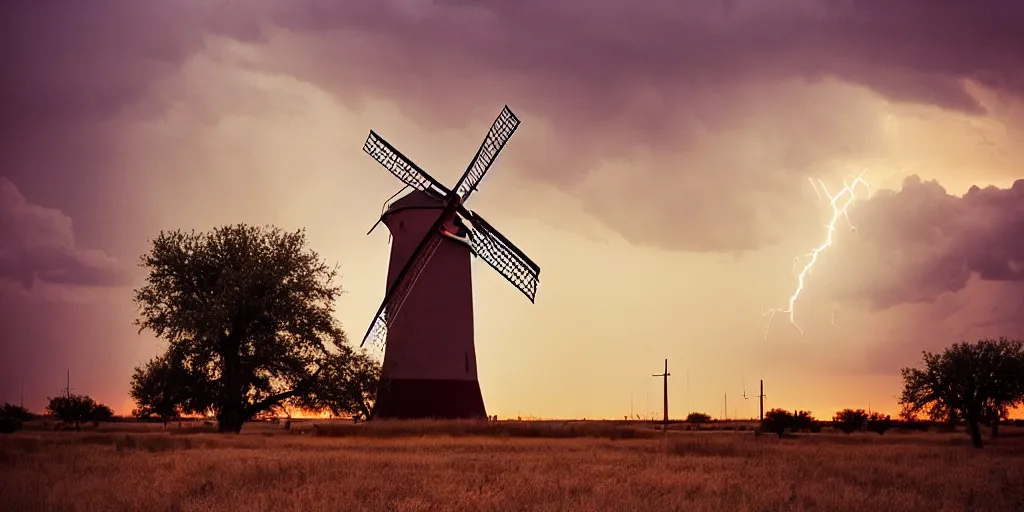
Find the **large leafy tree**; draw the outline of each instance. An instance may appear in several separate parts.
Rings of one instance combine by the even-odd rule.
[[[337,271],[327,266],[314,251],[306,249],[305,231],[286,232],[274,227],[231,225],[203,233],[178,231],[162,232],[152,243],[152,250],[143,256],[141,266],[149,271],[146,285],[134,293],[141,317],[135,322],[141,331],[148,329],[169,342],[169,350],[179,355],[183,366],[199,374],[203,391],[216,414],[220,432],[239,432],[246,419],[311,391],[323,371],[333,347],[346,346],[345,334],[333,317],[333,304],[342,289],[332,283]]]
[[[980,423],[992,421],[994,436],[998,431],[998,421],[1010,409],[1024,401],[1024,341],[1001,338],[980,340],[975,343],[957,342],[939,354],[923,352],[924,368],[902,368],[904,387],[900,402],[913,412],[925,410],[932,417],[958,418],[966,422],[974,446],[980,448],[982,444]]]

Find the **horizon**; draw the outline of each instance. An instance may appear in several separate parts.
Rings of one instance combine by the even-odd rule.
[[[616,419],[641,408],[661,411],[661,363],[668,358],[670,411],[720,415],[728,393],[729,417],[758,412],[752,389],[765,380],[765,409],[809,410],[820,420],[848,407],[897,416],[901,366],[920,367],[922,351],[939,352],[956,342],[1024,335],[1024,146],[1015,143],[1024,133],[1024,55],[1007,20],[1024,18],[1024,6],[992,0],[935,9],[923,0],[809,6],[792,0],[673,3],[651,0],[638,10],[598,1],[582,12],[569,0],[542,3],[404,2],[354,0],[341,5],[257,0],[232,8],[189,0],[178,7],[109,0],[103,16],[79,4],[0,6],[13,28],[0,62],[9,77],[0,88],[9,115],[0,120],[0,149],[9,160],[0,181],[0,402],[21,403],[40,413],[71,372],[71,388],[128,415],[130,374],[166,346],[149,332],[137,333],[132,293],[146,278],[136,264],[158,233],[243,223],[305,230],[309,248],[340,269],[336,316],[355,347],[384,295],[390,247],[387,228],[366,233],[400,183],[361,149],[372,129],[443,184],[454,184],[504,104],[523,122],[468,203],[542,268],[535,305],[476,257],[472,272],[477,367],[487,415]],[[769,320],[765,311],[787,309],[807,254],[827,243],[805,275],[790,322],[786,310]],[[869,188],[856,189],[847,210],[834,211],[828,201],[861,173]]]

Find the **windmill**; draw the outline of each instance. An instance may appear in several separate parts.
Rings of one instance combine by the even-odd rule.
[[[386,294],[360,345],[379,345],[385,352],[377,395],[371,418],[483,418],[487,416],[479,386],[475,352],[470,254],[481,257],[534,303],[539,281],[539,267],[478,214],[464,206],[521,122],[506,105],[491,127],[478,151],[453,189],[448,189],[371,130],[363,149],[408,187],[414,191],[386,206],[378,222],[386,224],[392,236]]]

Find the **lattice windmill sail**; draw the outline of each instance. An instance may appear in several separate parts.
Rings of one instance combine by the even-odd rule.
[[[395,236],[386,294],[360,344],[378,345],[383,349],[393,343],[391,331],[399,321],[408,324],[400,336],[402,345],[397,351],[404,354],[391,356],[391,348],[387,348],[382,378],[391,379],[389,390],[396,390],[395,379],[386,376],[400,358],[403,368],[421,368],[420,373],[432,373],[427,362],[447,369],[432,377],[406,376],[406,380],[428,380],[435,382],[464,379],[460,375],[449,380],[448,375],[463,367],[475,385],[475,355],[472,337],[472,299],[466,300],[466,285],[452,284],[451,288],[443,283],[449,278],[454,283],[469,283],[468,262],[463,267],[460,258],[473,254],[481,258],[534,303],[539,285],[540,267],[481,216],[465,207],[465,203],[481,182],[520,124],[519,120],[506,105],[491,127],[463,175],[451,190],[414,163],[375,132],[371,131],[364,144],[364,150],[414,192],[390,205],[381,218]],[[412,250],[411,226],[424,219],[424,210],[440,211]],[[423,320],[438,304],[452,304],[450,309],[440,310],[445,319]],[[446,320],[452,325],[453,333],[444,333]],[[402,232],[403,240],[399,240],[395,230]],[[424,355],[427,346],[432,351],[430,356]],[[429,300],[423,298],[428,291],[432,294]],[[407,312],[409,306],[419,310]],[[483,410],[482,400],[477,409]]]

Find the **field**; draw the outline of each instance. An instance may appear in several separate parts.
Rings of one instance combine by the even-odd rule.
[[[1003,511],[1024,511],[1024,434],[1011,428],[982,450],[971,449],[964,433],[841,433],[799,434],[785,439],[743,431],[658,431],[648,425],[625,425],[608,422],[427,422],[364,424],[321,421],[295,423],[289,432],[280,425],[248,424],[239,436],[205,432],[202,425],[173,426],[164,431],[160,425],[125,423],[67,432],[29,425],[25,431],[0,437],[0,509],[16,511],[203,510],[286,511],[295,510],[457,510],[461,511],[574,510],[656,510]]]

